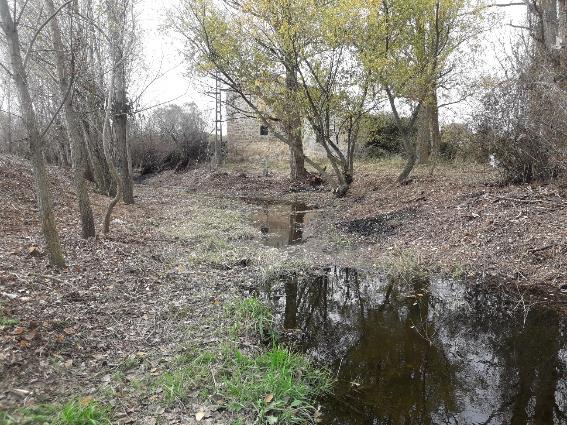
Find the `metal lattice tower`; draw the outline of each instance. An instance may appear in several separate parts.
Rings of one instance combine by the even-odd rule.
[[[215,133],[214,156],[214,161],[215,165],[220,165],[223,161],[223,151],[224,147],[223,140],[223,125],[222,102],[222,92],[221,83],[217,73],[215,76]]]

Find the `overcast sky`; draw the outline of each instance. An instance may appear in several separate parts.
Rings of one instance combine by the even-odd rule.
[[[206,113],[214,113],[214,101],[204,93],[211,91],[210,82],[202,78],[190,77],[185,76],[188,68],[180,51],[183,45],[179,37],[165,27],[167,12],[178,4],[180,0],[142,0],[140,4],[141,10],[139,14],[140,25],[143,31],[142,37],[146,62],[148,68],[145,72],[149,78],[161,75],[145,92],[142,99],[144,105],[149,106],[173,100],[174,103],[194,102]]]

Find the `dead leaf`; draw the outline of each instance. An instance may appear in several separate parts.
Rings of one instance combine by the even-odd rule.
[[[205,417],[205,413],[204,411],[200,411],[196,413],[195,418],[198,421],[200,421],[204,419]]]
[[[271,403],[274,397],[274,394],[270,393],[271,394],[266,395],[264,399],[265,404],[267,404]]]
[[[26,328],[22,327],[16,327],[13,332],[14,335],[20,335],[26,332],[27,331]]]
[[[37,246],[33,245],[28,248],[28,254],[33,257],[37,257],[41,256],[41,252]]]
[[[79,400],[79,404],[85,407],[89,405],[93,400],[93,397],[91,396],[87,396],[85,397],[84,397]]]
[[[25,339],[28,341],[32,341],[32,340],[37,338],[38,335],[36,330],[33,330],[24,336],[24,340]]]

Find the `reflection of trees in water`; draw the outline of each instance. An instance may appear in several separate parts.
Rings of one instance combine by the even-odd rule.
[[[355,424],[375,423],[382,424],[476,423],[487,418],[487,423],[543,424],[567,423],[561,412],[566,407],[557,405],[558,382],[564,375],[563,364],[559,358],[559,352],[565,345],[565,330],[561,325],[558,315],[548,310],[534,307],[528,314],[509,314],[510,308],[494,295],[468,292],[460,303],[452,303],[431,294],[426,284],[416,282],[413,287],[401,289],[384,283],[372,286],[353,269],[334,269],[302,279],[295,277],[285,282],[286,300],[284,324],[287,328],[302,328],[309,335],[304,348],[320,359],[329,362],[339,371],[334,400],[330,404],[328,423]],[[468,409],[482,413],[478,416],[460,415]],[[408,291],[422,296],[408,297]]]
[[[552,310],[541,306],[534,306],[527,311],[512,310],[512,306],[503,302],[503,298],[491,294],[467,293],[467,299],[475,314],[468,315],[469,319],[460,331],[462,334],[485,335],[485,340],[490,342],[491,360],[494,368],[500,371],[500,384],[489,417],[492,422],[485,423],[508,423],[514,425],[567,423],[563,410],[567,407],[557,405],[558,385],[560,379],[565,379],[565,365],[559,360],[559,353],[562,348],[567,348],[565,331],[562,329],[559,315]]]
[[[336,407],[330,416],[352,419],[353,412],[358,412],[357,419],[351,423],[365,423],[371,418],[380,418],[380,423],[428,424],[432,422],[434,416],[439,419],[438,412],[452,411],[455,404],[452,385],[452,371],[445,355],[434,340],[425,339],[422,335],[435,335],[434,324],[428,321],[429,297],[420,282],[412,290],[424,296],[411,298],[405,297],[398,291],[393,291],[390,285],[383,288],[383,295],[381,305],[373,305],[362,292],[358,273],[351,269],[334,269],[327,273],[299,281],[291,278],[286,284],[286,300],[297,306],[299,312],[286,308],[285,323],[296,317],[301,328],[307,329],[311,336],[306,348],[321,351],[327,361],[333,361],[336,369],[340,369],[338,378],[339,382],[335,389]],[[297,294],[296,303],[290,298]],[[351,336],[348,340],[344,340],[345,335]]]
[[[541,424],[552,424],[554,415],[555,393],[559,376],[558,375],[559,362],[558,355],[560,349],[559,338],[559,322],[557,314],[549,310],[533,309],[527,316],[524,328],[515,330],[506,346],[510,347],[505,358],[506,364],[505,373],[509,374],[511,378],[516,378],[516,387],[513,392],[514,398],[511,420],[512,425],[526,424],[532,415],[534,423]],[[535,399],[533,408],[528,404]]]
[[[291,211],[289,217],[289,237],[288,244],[291,245],[299,242],[303,240],[303,229],[305,218],[305,213],[307,206],[303,204],[294,203],[291,207]]]
[[[264,203],[262,213],[257,216],[260,223],[260,229],[263,234],[271,236],[267,240],[268,244],[275,247],[281,247],[300,243],[303,239],[303,229],[308,211],[308,206],[302,203],[293,203],[290,205],[275,205]]]

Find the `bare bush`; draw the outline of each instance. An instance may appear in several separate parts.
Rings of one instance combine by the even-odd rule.
[[[162,171],[167,169],[182,170],[201,162],[207,161],[209,156],[208,151],[208,135],[205,131],[205,121],[195,104],[186,104],[182,106],[172,105],[154,110],[145,123],[138,123],[138,128],[133,131],[131,147],[132,161],[134,167],[139,168],[142,175]]]
[[[495,85],[483,98],[483,109],[476,119],[479,141],[493,157],[493,163],[501,169],[507,181],[516,183],[548,180],[565,172],[567,124],[567,94],[559,82],[561,78],[556,67],[528,43],[519,47],[509,61],[508,78]]]
[[[479,136],[473,132],[468,124],[458,123],[449,123],[444,126],[441,131],[441,142],[439,146],[439,159],[446,161],[474,162],[475,163],[487,163],[489,159],[489,154],[485,148],[483,143],[479,143]]]

